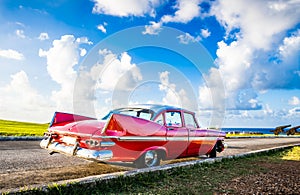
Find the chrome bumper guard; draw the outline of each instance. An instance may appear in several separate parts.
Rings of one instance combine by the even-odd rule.
[[[110,150],[92,150],[79,147],[77,143],[73,146],[68,146],[60,144],[57,142],[51,142],[51,141],[48,137],[47,139],[43,139],[40,143],[40,146],[45,149],[55,152],[62,153],[69,155],[75,156],[87,159],[101,161],[106,161],[110,160],[113,156],[113,152]]]

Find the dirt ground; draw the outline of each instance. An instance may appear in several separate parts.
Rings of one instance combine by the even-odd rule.
[[[230,192],[229,194],[282,194],[286,195],[291,194],[300,194],[300,161],[289,161],[287,160],[282,163],[278,163],[258,162],[255,166],[266,168],[267,172],[262,172],[248,176],[244,176],[238,177],[224,183],[221,188],[225,193]]]

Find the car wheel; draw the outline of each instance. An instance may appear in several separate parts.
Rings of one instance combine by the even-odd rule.
[[[160,165],[161,158],[159,154],[156,150],[150,150],[146,152],[135,162],[135,166],[138,168],[144,168],[156,166]]]
[[[209,158],[215,158],[217,155],[217,145],[215,145],[209,154]]]

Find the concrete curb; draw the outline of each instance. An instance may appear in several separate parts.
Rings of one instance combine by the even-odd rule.
[[[15,194],[19,192],[26,193],[30,193],[30,191],[38,189],[42,192],[48,192],[49,187],[59,186],[63,185],[64,186],[70,186],[74,184],[92,184],[98,181],[114,179],[122,176],[123,177],[134,176],[138,174],[167,170],[179,167],[191,166],[197,164],[210,163],[219,162],[224,159],[228,159],[246,157],[275,151],[292,148],[296,146],[300,146],[300,142],[299,144],[293,144],[282,146],[248,152],[241,154],[234,155],[214,158],[201,160],[197,160],[193,161],[170,164],[160,166],[151,168],[139,169],[129,171],[113,173],[100,175],[92,176],[76,179],[61,181],[45,185],[32,185],[25,188],[19,188],[6,192],[1,192],[8,194]]]
[[[44,138],[41,136],[0,136],[0,141],[36,141],[41,140]]]

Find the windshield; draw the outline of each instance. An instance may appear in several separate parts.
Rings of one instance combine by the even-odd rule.
[[[148,109],[140,108],[120,108],[122,109],[117,109],[110,112],[109,114],[102,118],[102,120],[107,120],[113,113],[118,114],[122,114],[137,117],[148,120],[152,120],[151,119],[153,115],[153,111]]]

